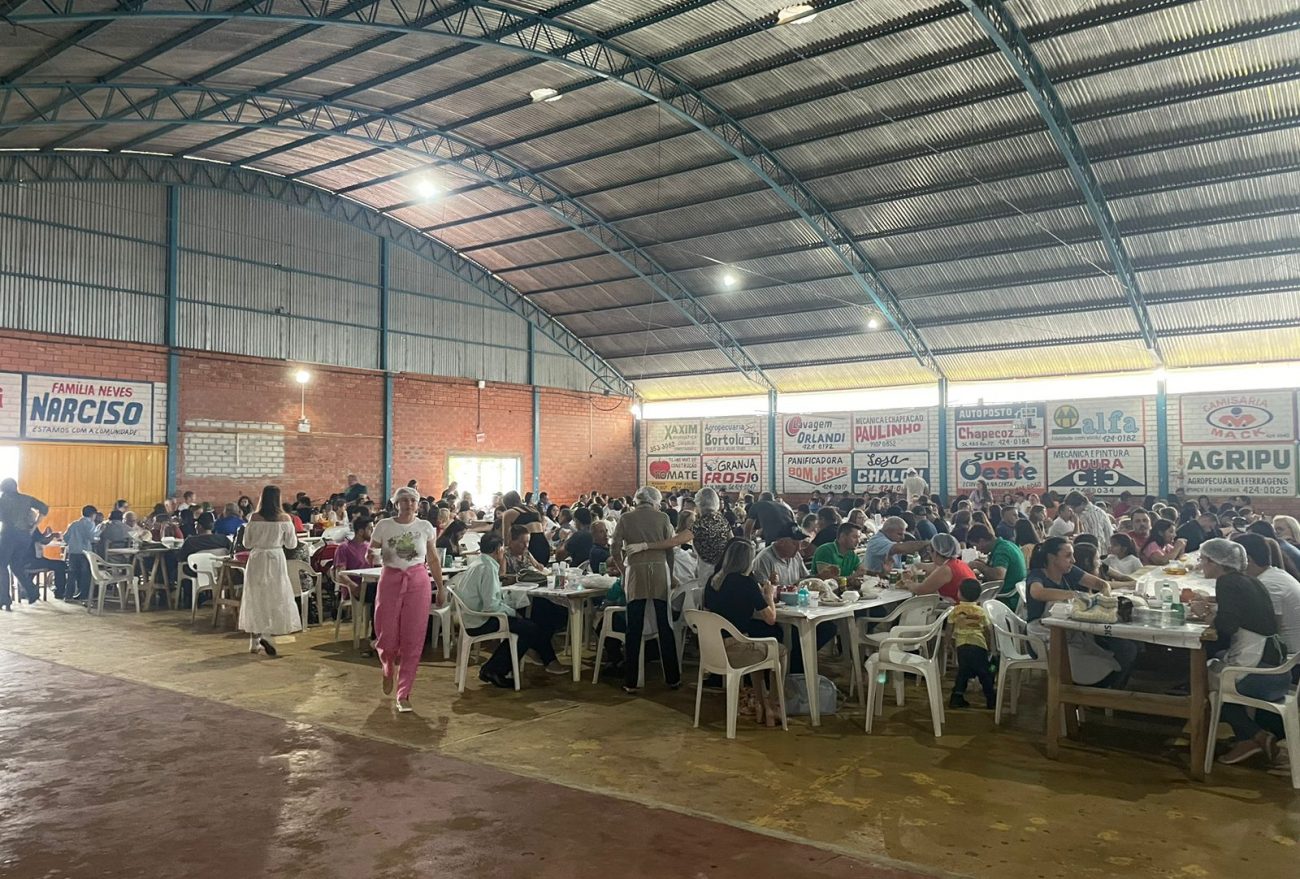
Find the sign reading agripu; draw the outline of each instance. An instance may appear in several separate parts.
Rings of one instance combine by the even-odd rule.
[[[138,443],[154,443],[154,386],[150,383],[27,375],[23,414],[23,434],[27,439]]]
[[[1048,404],[1049,415],[1047,425],[1049,446],[1069,446],[1092,447],[1110,445],[1142,445],[1145,440],[1144,422],[1145,418],[1144,402],[1140,397],[1133,398],[1072,401]]]

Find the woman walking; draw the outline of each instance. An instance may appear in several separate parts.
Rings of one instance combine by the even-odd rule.
[[[383,571],[378,583],[374,617],[377,650],[382,670],[382,689],[385,696],[392,693],[396,673],[396,708],[399,713],[411,712],[410,698],[424,644],[432,599],[432,580],[437,583],[440,606],[445,600],[442,574],[435,545],[436,531],[431,523],[416,516],[420,496],[414,488],[402,487],[392,497],[397,516],[378,521],[371,536],[371,551],[379,553]]]
[[[243,530],[242,544],[250,553],[245,569],[244,586],[239,608],[238,624],[240,629],[250,634],[250,653],[262,651],[273,658],[277,653],[272,637],[302,630],[301,618],[287,570],[285,550],[298,547],[295,529],[289,516],[282,511],[279,486],[269,485],[263,489],[259,506]]]

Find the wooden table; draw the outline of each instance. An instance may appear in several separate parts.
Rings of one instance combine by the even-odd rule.
[[[131,564],[134,574],[138,574],[142,587],[148,587],[152,598],[153,587],[159,585],[163,587],[167,601],[168,609],[172,608],[170,572],[165,562],[166,553],[171,549],[179,546],[180,542],[175,542],[173,546],[163,543],[150,543],[135,547],[121,547],[107,549],[107,555],[126,558],[130,560],[121,564]]]
[[[866,699],[862,678],[862,663],[857,625],[853,623],[856,612],[893,605],[912,597],[911,591],[899,589],[884,589],[872,598],[865,598],[853,603],[840,605],[820,605],[816,607],[794,607],[778,602],[776,606],[777,622],[794,628],[799,638],[805,678],[808,683],[810,725],[820,726],[820,709],[816,685],[818,670],[816,632],[817,624],[847,619],[849,632],[851,663],[860,701]]]
[[[1046,753],[1052,760],[1058,756],[1063,714],[1067,736],[1078,737],[1078,724],[1072,707],[1083,706],[1176,718],[1188,721],[1191,775],[1198,780],[1206,778],[1203,767],[1208,731],[1208,678],[1205,652],[1201,638],[1206,626],[1194,623],[1168,628],[1129,623],[1106,624],[1081,622],[1069,619],[1044,617],[1041,622],[1050,629]],[[1066,640],[1071,630],[1104,637],[1120,638],[1186,650],[1188,654],[1190,689],[1188,696],[1179,696],[1074,685]]]

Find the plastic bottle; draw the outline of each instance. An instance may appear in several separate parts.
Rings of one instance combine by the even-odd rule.
[[[809,590],[804,586],[800,586],[797,592],[797,600],[798,606],[803,607],[809,606]]]

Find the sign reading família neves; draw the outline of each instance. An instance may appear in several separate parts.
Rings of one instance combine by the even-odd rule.
[[[147,444],[155,442],[155,387],[154,383],[28,374],[0,373],[0,436],[33,440],[112,442]]]

